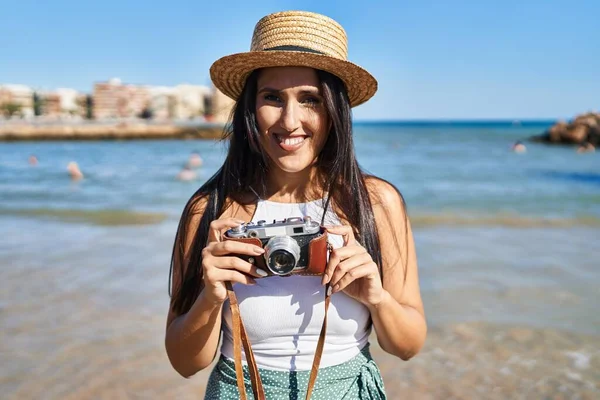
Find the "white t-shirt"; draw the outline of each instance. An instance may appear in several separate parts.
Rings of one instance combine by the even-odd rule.
[[[321,283],[321,277],[292,275],[287,277],[272,276],[256,279],[257,285],[233,284],[239,306],[242,320],[252,346],[257,366],[261,368],[284,371],[307,370],[311,368],[324,317],[325,288]],[[326,338],[320,365],[321,368],[346,362],[356,356],[367,343],[371,328],[369,321],[370,315],[368,309],[362,304],[341,292],[332,294],[328,315]],[[324,211],[322,200],[305,203],[281,203],[259,200],[253,221],[265,220],[270,221],[293,217],[309,216],[315,221],[320,222]],[[230,306],[228,299],[223,305],[223,318],[222,325],[223,335],[222,354],[233,360],[233,342]],[[341,220],[331,211],[327,211],[324,225],[339,225]],[[335,249],[343,245],[342,236],[329,234],[329,241]]]

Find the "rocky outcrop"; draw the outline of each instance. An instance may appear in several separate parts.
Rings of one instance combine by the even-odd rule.
[[[531,137],[530,140],[537,142],[541,142],[555,144],[577,144],[590,143],[597,147],[600,143],[600,112],[589,112],[578,116],[570,122],[560,121],[558,122],[541,135]]]

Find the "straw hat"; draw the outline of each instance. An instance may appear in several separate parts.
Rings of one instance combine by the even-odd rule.
[[[364,103],[374,95],[377,89],[377,80],[363,68],[347,60],[347,36],[342,26],[329,17],[311,12],[295,11],[287,11],[267,15],[258,22],[255,27],[249,52],[235,54],[223,57],[213,63],[210,69],[211,78],[215,86],[228,97],[237,100],[242,91],[247,78],[253,70],[266,67],[291,66],[304,66],[326,71],[337,76],[345,83],[352,107]]]

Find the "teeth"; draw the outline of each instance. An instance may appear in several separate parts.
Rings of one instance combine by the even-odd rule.
[[[303,137],[286,138],[284,139],[280,137],[278,137],[279,140],[286,145],[295,145],[299,144],[303,142],[305,138]]]

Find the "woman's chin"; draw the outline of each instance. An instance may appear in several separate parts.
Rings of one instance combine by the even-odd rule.
[[[304,172],[311,167],[315,163],[305,161],[287,162],[280,160],[278,160],[274,163],[276,168],[282,172],[290,174]]]

